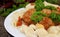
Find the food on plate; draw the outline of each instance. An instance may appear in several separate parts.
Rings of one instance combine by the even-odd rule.
[[[60,7],[57,7],[57,12],[58,10],[57,14],[60,14]]]
[[[44,27],[42,24],[38,24],[37,22],[36,27],[37,29],[41,28],[45,28]]]
[[[26,8],[27,10],[32,9],[34,9],[35,5],[34,3],[31,3],[27,5]]]
[[[33,24],[32,23],[29,27],[34,29],[35,30],[38,28]]]
[[[21,32],[25,33],[25,31],[28,27],[26,25],[22,25],[19,29]]]
[[[26,12],[23,16],[22,19],[27,25],[35,23],[30,19],[31,15],[35,12],[35,9],[30,9],[27,11]]]
[[[22,21],[20,17],[18,17],[18,22],[17,20],[16,26],[21,26],[22,25]]]
[[[45,27],[45,29],[49,28],[50,26],[54,26],[54,22],[49,18],[48,17],[44,17],[42,21],[38,22],[41,24]]]
[[[60,7],[52,4],[48,5],[44,4],[47,2],[43,0],[38,0],[34,3],[31,3],[26,6],[25,10],[26,10],[24,14],[23,12],[22,18],[20,15],[18,18],[18,22],[17,20],[16,27],[20,26],[19,27],[21,28],[19,28],[21,32],[23,32],[27,37],[54,37],[54,34],[55,35],[59,36],[57,34],[59,33],[60,29],[59,30],[60,26]],[[39,1],[39,2],[38,3],[38,1]],[[59,27],[58,28],[58,26],[59,26]],[[52,35],[53,35],[53,36],[52,36]]]
[[[43,9],[42,12],[48,15],[50,15],[52,11],[49,9]]]
[[[39,28],[41,29],[37,29],[35,32],[36,35],[40,37],[45,37],[49,34],[48,33],[44,28]]]
[[[56,26],[51,26],[48,30],[49,33],[56,34],[60,31],[59,30]]]

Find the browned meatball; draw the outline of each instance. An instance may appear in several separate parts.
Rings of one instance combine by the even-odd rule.
[[[54,24],[50,18],[46,17],[44,17],[42,21],[38,22],[41,24],[46,28],[44,29],[48,29],[49,27],[54,25]]]
[[[60,14],[60,7],[57,7],[57,12],[55,13]]]
[[[52,11],[49,9],[43,9],[42,12],[48,15],[50,15]]]
[[[55,14],[60,14],[60,7],[55,8],[58,10],[53,10],[51,11],[57,13]]]
[[[27,11],[26,12],[23,16],[23,18],[22,18],[26,25],[27,24],[28,25],[33,23],[34,22],[30,19],[31,15],[35,12],[35,9],[31,9]]]

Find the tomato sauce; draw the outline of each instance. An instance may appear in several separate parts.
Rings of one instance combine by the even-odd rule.
[[[19,15],[18,20],[16,26],[21,26],[22,24],[22,20]]]

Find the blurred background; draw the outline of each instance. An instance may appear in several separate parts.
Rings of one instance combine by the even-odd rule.
[[[37,0],[0,0],[0,37],[14,37],[12,36],[5,30],[4,25],[4,20],[6,16],[7,16],[13,11],[19,8],[25,7],[28,3],[32,3],[36,1]],[[60,5],[60,0],[44,0],[50,3],[56,4]]]

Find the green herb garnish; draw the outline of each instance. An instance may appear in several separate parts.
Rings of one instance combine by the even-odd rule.
[[[44,3],[43,5],[44,0],[36,0],[35,3],[35,7],[37,11],[39,11],[43,9],[44,7]]]
[[[37,13],[36,11],[33,15],[32,13],[31,20],[33,20],[34,22],[38,22],[42,20],[45,15],[46,17],[46,15],[39,11]]]
[[[57,9],[53,6],[48,6],[50,5],[44,7],[47,9],[54,10],[55,10]]]
[[[58,0],[46,0],[47,2],[55,4],[58,3]]]
[[[19,4],[18,8],[22,8],[26,6],[26,5],[30,3],[26,2],[25,4]]]
[[[60,14],[58,14],[57,17],[57,21],[60,22]]]
[[[49,17],[50,18],[55,22],[60,22],[60,14],[56,14],[56,12],[52,12]]]

